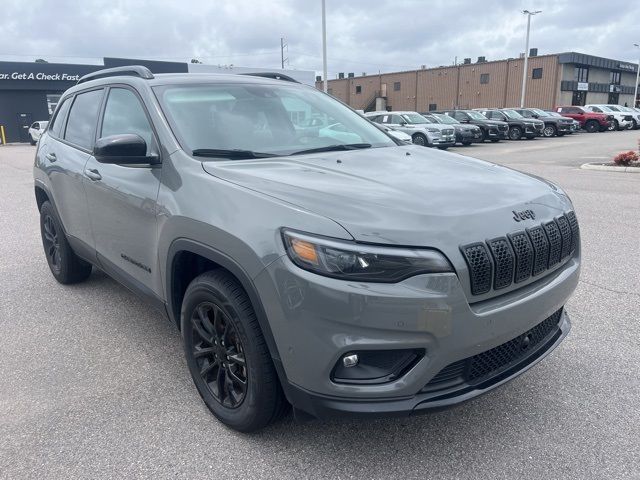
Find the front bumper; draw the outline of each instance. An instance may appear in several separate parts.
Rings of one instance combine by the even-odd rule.
[[[460,130],[456,131],[456,143],[469,143],[478,142],[482,141],[482,131],[479,129],[474,131],[472,130]]]
[[[416,276],[395,284],[377,284],[346,281],[324,277],[299,269],[285,256],[273,262],[254,279],[280,355],[275,361],[281,368],[283,387],[289,400],[295,407],[320,417],[336,414],[395,414],[450,405],[476,396],[509,380],[534,364],[538,358],[509,367],[509,371],[471,388],[458,386],[449,392],[423,390],[445,367],[494,348],[523,335],[562,307],[577,284],[579,272],[579,256],[572,258],[561,268],[535,282],[496,297],[470,304],[455,273]],[[394,349],[418,349],[426,353],[410,369],[391,381],[373,384],[339,383],[331,379],[334,368],[342,356],[355,351],[381,351]],[[569,332],[568,318],[563,314],[559,327],[561,334],[544,352],[550,351]]]
[[[452,135],[441,136],[433,141],[433,146],[440,147],[449,147],[454,146],[456,142],[455,135],[456,134]]]

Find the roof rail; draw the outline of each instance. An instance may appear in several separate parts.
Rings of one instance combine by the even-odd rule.
[[[122,75],[135,76],[145,79],[152,79],[155,77],[147,67],[138,65],[128,65],[130,66],[125,66],[103,69],[82,76],[77,82],[77,84],[83,83],[92,80],[96,79]]]
[[[291,77],[287,75],[275,72],[256,72],[254,73],[241,73],[240,75],[254,76],[273,79],[297,83],[301,83],[300,82]]]

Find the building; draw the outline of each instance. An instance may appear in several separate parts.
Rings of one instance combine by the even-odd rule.
[[[266,71],[284,73],[303,83],[313,85],[315,72],[309,71],[220,66],[212,65],[105,57],[101,65],[43,63],[29,62],[0,62],[0,124],[3,128],[6,142],[29,142],[28,130],[30,125],[36,121],[48,120],[53,112],[63,92],[75,84],[80,77],[99,69],[130,65],[144,65],[155,73],[249,73]]]
[[[329,93],[355,108],[367,111],[376,110],[401,110],[424,111],[457,108],[463,109],[487,107],[501,108],[519,106],[521,97],[523,58],[489,61],[480,56],[475,64],[466,58],[462,64],[393,73],[359,76],[339,74],[339,78],[328,81]],[[528,64],[525,106],[550,109],[557,105],[584,105],[590,103],[608,103],[632,106],[636,78],[637,64],[573,52],[537,56],[537,49],[532,49]],[[316,87],[322,89],[322,82],[317,80]]]

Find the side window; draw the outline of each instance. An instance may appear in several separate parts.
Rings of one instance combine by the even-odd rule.
[[[454,117],[455,118],[459,120],[464,120],[468,119],[468,115],[463,112],[457,111],[455,111],[453,115]]]
[[[147,152],[149,155],[153,142],[153,132],[146,115],[140,102],[136,95],[130,90],[122,88],[112,88],[109,92],[105,109],[100,137],[103,137],[120,134],[136,134],[145,140],[147,147]]]
[[[489,82],[489,73],[484,73],[480,75],[480,84],[488,84]]]
[[[591,110],[598,113],[602,113],[602,109],[601,109],[598,107],[591,107]]]
[[[49,126],[49,131],[53,136],[58,137],[62,137],[63,128],[69,108],[71,104],[71,99],[67,98],[63,102],[51,122]]]
[[[92,149],[94,143],[95,131],[99,112],[104,90],[101,89],[79,94],[76,96],[70,111],[64,138],[68,141],[74,144],[87,149]]]

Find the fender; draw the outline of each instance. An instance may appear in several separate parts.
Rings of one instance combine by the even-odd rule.
[[[238,280],[248,295],[254,309],[256,316],[279,375],[283,374],[278,350],[263,306],[252,279],[238,262],[222,252],[214,248],[194,240],[186,238],[178,238],[172,242],[168,250],[165,274],[165,283],[167,302],[167,310],[173,322],[180,328],[179,311],[172,295],[173,288],[172,281],[176,254],[181,251],[187,251],[201,256],[217,264],[231,272]]]

